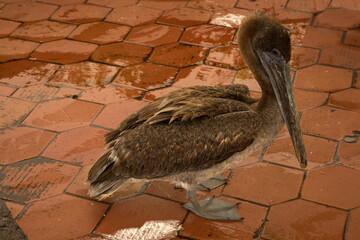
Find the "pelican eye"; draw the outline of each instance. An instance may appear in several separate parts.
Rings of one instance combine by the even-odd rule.
[[[283,56],[282,55],[280,51],[278,49],[274,48],[273,48],[271,52],[274,56],[279,57]]]

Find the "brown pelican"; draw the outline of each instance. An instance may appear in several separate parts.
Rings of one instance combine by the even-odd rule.
[[[105,141],[108,147],[89,172],[88,179],[91,184],[89,191],[90,196],[103,197],[110,195],[120,187],[123,182],[129,179],[151,180],[156,179],[171,181],[187,190],[188,203],[183,206],[198,215],[209,219],[228,220],[241,220],[236,205],[213,198],[197,201],[195,193],[197,185],[207,179],[217,175],[230,168],[261,148],[266,147],[282,128],[285,122],[291,137],[301,167],[306,167],[306,155],[291,85],[289,62],[291,54],[290,41],[287,29],[277,22],[266,17],[264,13],[255,10],[242,21],[238,35],[240,49],[243,57],[262,89],[262,95],[259,100],[251,98],[247,87],[243,85],[232,85],[211,87],[197,86],[186,88],[172,92],[156,100],[130,116],[120,124],[117,129],[105,135]]]

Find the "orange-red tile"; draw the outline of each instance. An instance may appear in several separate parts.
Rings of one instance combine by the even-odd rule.
[[[267,205],[271,205],[286,201],[297,197],[298,196],[304,172],[296,170],[263,163],[257,163],[234,170],[234,175],[230,180],[223,193],[227,195],[244,199]]]
[[[211,24],[219,25],[223,26],[228,27],[238,28],[240,25],[242,20],[249,12],[248,10],[232,8],[228,8],[230,9],[226,9],[219,11],[215,12],[210,21]]]
[[[197,8],[209,10],[221,10],[227,8],[234,8],[237,1],[235,0],[224,0],[220,2],[215,0],[190,0],[187,5],[187,7]]]
[[[172,43],[157,47],[156,46],[149,59],[150,62],[163,64],[172,66],[183,67],[194,64],[201,63],[206,53],[207,49],[202,47],[197,46],[193,46],[176,43]]]
[[[98,6],[91,5],[85,4],[71,4],[73,5],[69,5],[63,6],[55,12],[57,13],[52,15],[52,19],[66,22],[83,23],[91,22],[99,20],[101,20],[111,11],[109,10],[111,9]]]
[[[169,86],[174,79],[174,77],[178,70],[177,68],[148,63],[142,63],[144,64],[133,65],[135,66],[126,67],[120,70],[118,75],[115,78],[112,83],[117,85],[128,86],[136,88],[149,90],[167,86]]]
[[[156,24],[151,24],[147,25],[139,26],[133,28],[127,36],[125,40],[130,42],[154,46],[156,46],[174,42],[177,42],[183,31],[181,28],[162,25]]]
[[[59,22],[44,20],[46,21],[31,22],[22,24],[19,28],[17,28],[15,32],[10,35],[13,37],[15,37],[35,41],[42,42],[46,42],[65,38],[74,30],[76,26],[69,24]]]
[[[46,82],[58,68],[58,66],[54,64],[40,62],[36,61],[20,60],[18,61],[14,61],[0,64],[0,83],[12,85],[23,86],[31,85]]]
[[[257,81],[255,79],[250,69],[246,68],[246,69],[239,70],[236,75],[236,77],[234,81],[235,84],[242,84],[248,86],[249,90],[259,92],[261,92],[261,88]]]
[[[302,127],[302,132],[312,135],[324,137],[336,140],[342,138],[346,135],[351,134],[353,130],[360,129],[360,121],[357,120],[360,119],[360,113],[356,112],[339,109],[326,106],[324,106],[303,113],[302,117],[300,122]]]
[[[104,6],[112,8],[119,8],[125,6],[135,5],[138,1],[139,0],[88,0],[87,3],[93,4],[95,5]]]
[[[10,98],[4,96],[0,96],[0,106],[2,106],[0,109],[0,129],[3,128],[19,123],[34,107],[37,104],[33,103],[24,101],[16,99]]]
[[[158,220],[162,221],[167,220],[177,220],[181,222],[185,216],[187,210],[177,203],[170,201],[147,195],[143,195],[133,198],[129,199],[113,204],[110,210],[105,217],[98,227],[96,231],[97,234],[113,234],[122,229],[140,227],[147,221],[154,221]],[[119,216],[128,216],[125,218],[119,218]]]
[[[142,92],[137,90],[119,87],[115,87],[107,85],[108,86],[88,89],[84,90],[79,98],[79,99],[84,100],[100,103],[107,104],[117,102],[126,99],[135,98],[139,98],[142,94]]]
[[[27,207],[24,215],[17,220],[17,222],[24,231],[29,239],[30,240],[44,240],[53,239],[51,240],[71,239],[91,233],[94,228],[102,217],[108,206],[104,204],[75,197],[66,195],[63,195],[37,202]]]
[[[120,123],[122,121],[127,117],[147,104],[146,102],[135,100],[129,99],[131,100],[126,100],[119,102],[108,104],[105,108],[95,120],[93,123],[94,125],[103,126],[103,127],[115,129]]]
[[[328,10],[324,11],[317,15],[313,24],[315,26],[320,26],[330,28],[340,29],[345,30],[350,29],[354,29],[357,27],[360,20],[360,12],[356,10],[348,9],[326,9]]]
[[[0,139],[0,145],[2,146],[0,150],[0,154],[2,157],[0,161],[0,164],[5,165],[26,159],[32,158],[38,156],[56,134],[52,132],[45,131],[26,127],[18,127],[11,129],[7,129],[1,132]]]
[[[341,67],[351,68],[355,69],[360,68],[360,48],[358,47],[344,45],[340,46],[335,46],[323,49],[321,54],[320,56],[319,63],[322,64],[331,65]]]
[[[40,158],[35,158],[37,159],[27,160],[9,165],[1,169],[0,176],[1,182],[0,180],[1,197],[11,200],[24,203],[27,202],[51,197],[62,193],[72,180],[74,175],[78,173],[79,167]]]
[[[66,64],[86,60],[97,47],[97,45],[64,39],[63,40],[59,40],[42,44],[31,56],[31,59],[37,60],[48,61],[57,63]]]
[[[34,42],[27,41],[13,38],[1,38],[0,41],[0,62],[3,62],[16,59],[27,58],[31,53],[31,52],[37,48],[39,44]]]
[[[152,8],[162,9],[165,10],[170,9],[186,7],[185,6],[187,2],[187,1],[169,0],[165,1],[151,0],[140,0],[137,5],[140,6]]]
[[[54,159],[75,164],[83,165],[83,166],[94,163],[104,150],[104,136],[108,131],[101,129],[87,126],[85,127],[79,128],[64,132],[60,133],[51,143],[44,152],[42,156],[47,158]]]
[[[12,217],[15,219],[17,216],[21,211],[24,207],[24,205],[13,202],[7,201],[5,203],[11,213]]]
[[[98,113],[101,109],[102,105],[66,98],[64,99],[55,100],[47,102],[40,103],[22,123],[26,125],[38,127],[56,131],[62,131],[74,128],[88,125]]]
[[[226,45],[228,46],[224,46],[216,47],[211,49],[207,58],[206,59],[206,64],[212,65],[225,68],[244,68],[246,65],[242,57],[238,46],[236,45]]]
[[[332,92],[351,87],[352,79],[352,71],[350,70],[337,68],[326,66],[319,65],[315,65],[302,69],[298,70],[296,73],[294,85],[297,88],[305,89],[324,92]]]
[[[11,96],[13,97],[29,101],[35,102],[39,102],[43,100],[44,100],[52,99],[58,97],[57,93],[59,90],[59,88],[54,86],[46,85],[35,85],[31,86],[27,86],[22,88],[20,88]]]
[[[212,15],[212,13],[207,11],[189,8],[177,8],[179,9],[174,9],[165,11],[162,15],[157,22],[159,23],[163,23],[178,26],[186,27],[203,24],[207,23]]]
[[[347,31],[344,41],[345,44],[353,45],[358,46],[360,46],[360,31],[357,29],[353,30]]]
[[[355,72],[355,77],[353,85],[355,88],[360,88],[360,70],[356,71]]]
[[[165,87],[167,88],[156,89],[158,90],[149,91],[145,94],[144,99],[144,100],[153,101],[158,98],[167,94],[173,91],[178,90],[178,88],[172,87]]]
[[[203,65],[194,66],[185,68],[180,70],[172,86],[179,87],[186,87],[198,85],[208,85],[213,86],[231,84],[234,78],[236,72],[233,70],[220,68],[211,66]]]
[[[110,82],[117,72],[118,68],[116,67],[98,63],[91,62],[85,61],[87,62],[83,62],[66,65],[61,66],[61,67],[51,79],[49,82],[52,83],[64,86],[67,86],[79,88],[99,87],[103,87],[107,82]]]
[[[323,93],[310,91],[298,89],[294,88],[293,90],[294,92],[297,109],[298,111],[302,111],[311,109],[315,107],[325,105],[326,102],[328,98],[328,94],[327,93]]]
[[[0,18],[10,19],[11,20],[24,22],[41,20],[49,18],[53,12],[57,9],[57,6],[47,4],[39,3],[31,1],[31,2],[14,3],[10,3],[0,10]]]
[[[12,93],[13,93],[15,89],[11,87],[6,86],[2,86],[1,84],[0,89],[0,95],[8,96]]]
[[[333,29],[330,29],[318,27],[308,26],[310,27],[307,27],[305,35],[303,41],[303,45],[309,47],[319,48],[322,49],[327,48],[334,45],[340,45],[340,43],[342,36],[342,31]]]
[[[319,51],[320,50],[315,49],[293,46],[292,49],[292,56],[290,62],[291,69],[292,68],[296,69],[300,68],[314,64],[318,61]]]
[[[287,5],[287,8],[297,10],[310,12],[314,12],[314,13],[325,10],[329,4],[330,0],[322,0],[318,1],[304,0],[290,0]]]
[[[332,0],[331,3],[330,7],[335,8],[342,8],[355,9],[360,10],[360,3],[358,1],[346,0]]]
[[[360,171],[360,141],[358,141],[355,143],[347,143],[343,141],[341,141],[339,146],[338,153],[340,164],[344,164],[344,165],[359,169]]]
[[[0,19],[0,37],[6,37],[14,31],[21,23],[17,22],[11,21]]]
[[[307,176],[305,180],[301,194],[302,198],[317,202],[336,207],[343,209],[349,209],[354,208],[360,206],[360,197],[359,193],[360,185],[360,171],[356,169],[351,169],[346,167],[340,166],[330,166],[310,171]]]
[[[351,211],[350,214],[349,222],[348,226],[348,230],[346,234],[346,240],[356,240],[360,235],[359,220],[360,222],[360,208],[358,208],[356,209]]]
[[[241,203],[238,207],[238,214],[245,219],[241,221],[219,221],[206,219],[199,217],[192,213],[189,214],[183,225],[183,229],[179,233],[180,235],[189,237],[197,239],[217,239],[228,240],[233,239],[252,240],[257,230],[262,224],[266,214],[267,208],[250,203],[244,202],[224,197],[220,197],[221,200],[230,202],[235,203]]]
[[[226,44],[231,42],[233,38],[236,31],[235,29],[221,26],[213,25],[200,25],[198,26],[190,27],[186,29],[181,38],[180,41],[184,43],[188,43],[193,44],[209,47]]]
[[[298,199],[296,200],[271,207],[265,227],[262,236],[267,239],[317,239],[321,240],[336,239],[342,239],[346,219],[347,215],[346,212],[338,209],[328,207]]]
[[[66,5],[78,3],[82,3],[86,1],[84,0],[42,0],[42,2],[50,3],[58,5]]]
[[[134,26],[146,24],[153,23],[157,20],[163,11],[161,10],[154,9],[137,6],[127,6],[125,7],[121,7],[117,8],[110,13],[106,18],[105,20],[109,22],[112,22],[127,25]]]
[[[287,2],[287,0],[270,0],[266,1],[239,1],[236,6],[237,7],[247,9],[257,9],[267,11],[274,11],[274,12],[278,11],[278,9],[284,8]]]
[[[360,110],[360,89],[351,88],[345,90],[334,93],[330,95],[329,105],[336,106],[344,108],[351,110]]]
[[[148,56],[152,49],[149,47],[126,43],[120,42],[122,43],[116,43],[100,46],[94,53],[91,58],[96,61],[111,64],[122,66],[126,66],[131,65],[138,63],[144,62]]]
[[[130,27],[99,21],[101,22],[97,22],[82,24],[69,36],[69,38],[82,41],[94,43],[98,44],[102,44],[121,41],[129,31]]]
[[[307,156],[308,164],[307,169],[309,169],[320,166],[324,164],[331,163],[333,159],[335,152],[337,144],[335,141],[330,141],[325,139],[304,135],[303,137]],[[301,168],[295,154],[293,146],[289,135],[287,135],[282,137],[275,140],[269,147],[266,153],[263,158],[263,160],[276,163],[287,166],[298,168]]]

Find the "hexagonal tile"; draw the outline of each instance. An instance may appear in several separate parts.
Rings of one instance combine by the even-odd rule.
[[[69,36],[69,38],[77,40],[89,42],[93,43],[102,44],[119,41],[123,39],[130,29],[129,27],[100,21],[102,22],[97,22],[82,24]]]
[[[249,12],[248,10],[232,8],[228,9],[226,9],[219,11],[215,12],[211,19],[210,23],[212,24],[219,25],[227,27],[238,28],[240,25],[242,20]]]
[[[355,69],[360,68],[360,48],[349,46],[343,45],[341,46],[335,46],[327,48],[322,50],[322,52],[320,56],[319,63],[323,64],[336,66],[341,67],[351,68]]]
[[[360,15],[359,11],[354,10],[350,9],[328,9],[317,15],[313,24],[315,26],[320,26],[330,28],[335,28],[344,30],[351,29],[355,29],[357,26],[360,20]]]
[[[221,2],[221,3],[215,0],[190,0],[188,4],[187,3],[187,7],[197,8],[211,10],[221,10],[227,8],[233,8],[235,5],[237,1],[235,0],[225,0]]]
[[[84,166],[95,162],[99,156],[103,153],[104,149],[104,135],[109,131],[88,126],[79,128],[64,132],[59,134],[56,138],[47,148],[42,155],[42,156],[47,158],[54,159]]]
[[[360,119],[360,113],[324,106],[319,108],[308,111],[303,113],[300,123],[301,123],[302,129],[303,132],[312,135],[319,136],[336,140],[337,139],[341,139],[343,136],[351,134],[353,130],[357,130],[360,129],[360,122],[357,120]]]
[[[185,6],[187,2],[185,1],[170,0],[164,1],[150,0],[140,0],[137,5],[151,8],[163,9],[164,10],[178,8],[186,7]]]
[[[241,84],[246,85],[249,89],[251,91],[261,92],[261,88],[260,86],[254,77],[250,69],[248,68],[240,70],[239,70],[236,75],[234,82],[234,84]]]
[[[68,22],[81,23],[86,23],[101,20],[109,13],[110,9],[98,6],[91,5],[85,4],[74,4],[70,5],[63,6],[59,9],[58,9],[56,13],[52,15],[51,19]]]
[[[317,202],[336,207],[344,209],[349,209],[354,208],[360,206],[360,196],[358,193],[360,190],[360,171],[355,169],[351,169],[346,167],[340,166],[330,166],[310,171],[307,176],[305,180],[301,194],[302,198]]]
[[[60,85],[73,87],[80,88],[99,87],[103,87],[107,83],[111,81],[117,72],[119,68],[112,66],[110,66],[103,64],[91,62],[85,61],[87,62],[83,62],[66,65],[61,66],[61,67],[51,79],[49,82]]]
[[[42,44],[31,56],[31,59],[38,60],[47,61],[64,64],[86,60],[97,47],[97,45],[64,39],[63,40],[59,40]]]
[[[18,89],[12,96],[12,97],[21,99],[34,102],[39,102],[44,100],[48,100],[57,98],[66,97],[79,94],[81,90],[67,88],[63,88],[59,89],[59,87],[48,85],[36,85],[32,86],[28,86],[21,88]]]
[[[134,26],[151,23],[153,23],[156,21],[163,11],[154,9],[141,7],[137,6],[127,6],[125,7],[121,7],[117,8],[108,15],[105,20],[111,22],[127,25]]]
[[[360,110],[360,89],[351,88],[345,90],[334,93],[330,95],[329,105],[336,106],[352,110]]]
[[[267,239],[317,239],[321,240],[334,239],[342,239],[346,219],[347,215],[345,211],[340,210],[324,206],[298,199],[296,200],[271,207],[265,227],[262,236]]]
[[[110,210],[105,217],[98,227],[96,231],[97,234],[113,234],[120,229],[140,227],[147,221],[166,220],[177,220],[180,222],[185,217],[187,210],[177,203],[159,198],[147,195],[143,195],[133,198],[129,199],[113,204]],[[126,218],[120,218],[120,220],[118,215],[127,216]]]
[[[333,159],[337,145],[336,141],[330,141],[325,139],[304,135],[303,137],[306,151],[307,155],[308,164],[307,169],[309,169],[323,165],[327,163],[331,163]],[[292,143],[290,138],[288,134],[284,136],[275,140],[269,147],[266,153],[263,157],[263,160],[279,164],[296,168],[301,168],[296,157]]]
[[[183,30],[180,28],[167,26],[163,25],[154,24],[145,25],[136,27],[135,26],[127,36],[125,40],[131,42],[148,45],[155,46],[161,45],[174,42],[178,40],[181,35]]]
[[[1,19],[0,20],[0,37],[6,37],[14,31],[21,23],[17,22],[9,21]]]
[[[41,20],[49,18],[53,12],[57,9],[57,6],[46,4],[34,2],[30,2],[14,3],[10,3],[0,10],[0,18],[10,19],[11,20],[24,22]]]
[[[35,158],[37,159],[28,160],[3,167],[0,171],[0,181],[1,197],[19,202],[27,202],[46,198],[61,194],[73,178],[74,175],[79,171],[79,167],[69,165],[41,158]]]
[[[174,9],[165,11],[162,15],[157,22],[160,23],[164,23],[172,25],[186,27],[203,24],[207,23],[212,15],[212,13],[207,11],[200,10],[189,8],[177,8],[179,9]]]
[[[66,5],[78,3],[82,3],[86,1],[84,0],[42,0],[42,2],[50,3],[58,5]]]
[[[152,49],[149,47],[126,43],[120,42],[122,43],[116,43],[100,46],[94,53],[91,58],[96,61],[111,64],[122,66],[126,66],[131,65],[138,63],[144,62],[148,56]]]
[[[330,7],[333,8],[341,8],[356,9],[360,10],[360,4],[359,2],[355,2],[347,0],[334,0],[332,1],[331,2]]]
[[[120,70],[118,75],[115,78],[112,83],[124,86],[128,86],[146,90],[160,88],[160,87],[169,86],[173,80],[176,73],[177,73],[178,69],[173,67],[169,67],[155,64],[147,63],[142,63],[134,66],[126,67]]]
[[[348,230],[346,234],[346,239],[349,240],[356,240],[360,234],[359,222],[360,220],[360,208],[354,210],[352,210],[350,214],[350,218],[348,228]]]
[[[346,32],[346,37],[345,35],[344,43],[347,44],[351,45],[360,46],[360,31],[356,30],[350,30]]]
[[[339,45],[341,41],[342,35],[342,31],[338,30],[329,29],[323,28],[318,27],[308,26],[303,40],[303,45],[305,46],[324,49],[334,45]]]
[[[298,88],[307,89],[317,91],[328,92],[332,92],[351,87],[352,79],[352,71],[350,70],[318,65],[314,65],[297,71],[295,78],[294,86]]]
[[[314,64],[318,61],[319,51],[320,50],[315,49],[292,46],[292,58],[291,56],[290,64],[291,68],[296,69],[301,68]]]
[[[145,100],[152,101],[173,91],[178,90],[178,88],[172,87],[165,87],[167,88],[163,88],[151,91],[146,92],[146,93],[143,99]]]
[[[88,0],[87,3],[93,4],[95,5],[104,6],[112,8],[119,8],[125,6],[134,5],[139,1],[137,0]]]
[[[274,11],[285,7],[287,0],[270,0],[266,1],[260,1],[262,2],[254,1],[239,1],[236,6],[236,7],[240,8],[249,9],[255,10],[255,9],[267,11],[272,10]]]
[[[198,85],[208,85],[212,86],[221,85],[231,84],[233,80],[236,73],[234,70],[220,68],[211,66],[203,65],[197,65],[195,66],[188,67],[180,70],[175,80],[174,81],[173,86],[180,87],[186,87]]]
[[[15,32],[10,35],[13,37],[15,37],[34,41],[45,42],[60,39],[62,39],[66,37],[74,30],[76,26],[69,24],[64,23],[45,20],[46,21],[32,22],[22,24],[19,28],[17,28]]]
[[[348,143],[341,141],[339,146],[338,153],[340,164],[344,164],[344,165],[359,169],[360,171],[360,141],[359,141],[355,143]]]
[[[149,58],[149,61],[166,65],[181,67],[183,67],[194,64],[201,63],[205,54],[207,50],[206,48],[195,46],[191,46],[177,43],[168,44],[163,46],[156,47]]]
[[[261,226],[266,214],[267,208],[250,203],[246,202],[242,202],[237,200],[223,197],[219,198],[220,199],[228,202],[237,203],[241,203],[238,207],[238,212],[240,216],[244,218],[242,221],[221,221],[211,220],[199,217],[192,213],[189,214],[185,221],[183,225],[183,229],[179,233],[180,235],[198,239],[222,239],[226,240],[235,239],[253,239],[254,235],[257,230]]]
[[[24,101],[16,99],[10,98],[4,96],[0,96],[0,129],[13,125],[17,124],[19,122],[33,109],[36,104],[34,103]]]
[[[4,86],[0,86],[0,95],[8,96],[12,94],[10,93],[13,93],[15,89],[16,88]]]
[[[32,42],[18,39],[10,38],[4,38],[0,39],[0,62],[3,62],[15,59],[27,58],[31,53],[33,50],[37,48],[39,44],[37,43]]]
[[[88,125],[101,109],[102,105],[70,99],[66,98],[66,99],[53,100],[48,102],[40,103],[22,123],[26,125],[57,131],[62,131],[86,125]]]
[[[217,47],[211,49],[206,59],[206,64],[213,65],[220,67],[227,68],[242,68],[246,67],[246,65],[242,57],[238,46],[236,45],[229,45],[225,46]]]
[[[211,25],[201,25],[187,28],[183,34],[180,40],[181,42],[205,46],[210,47],[218,45],[222,45],[231,42],[236,31],[235,29],[230,28],[221,26]]]
[[[258,163],[234,170],[234,175],[230,180],[223,192],[224,194],[256,202],[267,205],[271,205],[286,201],[290,199],[297,198],[303,177],[303,172],[296,170],[263,163]]]
[[[325,105],[328,98],[328,94],[326,93],[316,92],[303,90],[294,88],[293,90],[294,92],[297,109],[300,113],[302,111],[311,109],[316,107],[319,106]]]
[[[88,192],[90,184],[87,180],[88,174],[89,171],[92,166],[93,165],[90,165],[83,167],[79,173],[71,184],[66,191],[67,192],[76,195],[81,196],[87,198],[91,198],[88,196]],[[119,187],[115,193],[110,197],[105,199],[106,201],[113,202],[113,201],[121,199],[130,197],[135,195],[141,191],[145,182],[131,182],[127,181]]]
[[[107,104],[121,101],[122,100],[133,98],[139,98],[142,94],[142,92],[137,90],[119,87],[115,87],[111,86],[107,86],[88,89],[82,92],[80,97],[78,99],[85,100],[100,103]]]
[[[108,104],[95,120],[93,123],[95,125],[102,126],[108,128],[114,129],[126,118],[133,113],[146,105],[147,105],[147,103],[142,101],[135,100],[129,99],[130,100],[125,100],[123,101],[110,104]]]
[[[287,8],[297,10],[311,12],[319,12],[325,10],[329,4],[330,0],[325,0],[317,2],[311,1],[292,0],[290,0],[287,5]]]
[[[56,134],[52,132],[45,131],[26,127],[19,127],[11,129],[7,129],[1,132],[0,139],[0,145],[2,146],[0,149],[0,155],[2,156],[0,164],[5,165],[26,159],[32,158],[38,156]]]
[[[108,205],[71,196],[66,195],[62,195],[56,197],[37,202],[27,207],[24,215],[17,221],[19,225],[26,233],[29,239],[36,239],[40,240],[51,239],[67,239],[85,235],[91,232],[97,224],[106,210]]]

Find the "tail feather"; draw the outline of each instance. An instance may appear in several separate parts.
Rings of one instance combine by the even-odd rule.
[[[100,200],[104,199],[110,196],[115,192],[116,192],[121,185],[126,182],[127,179],[123,179],[119,180],[117,179],[115,180],[109,180],[98,182],[92,183],[90,186],[88,194],[92,197],[100,198],[98,199]]]

